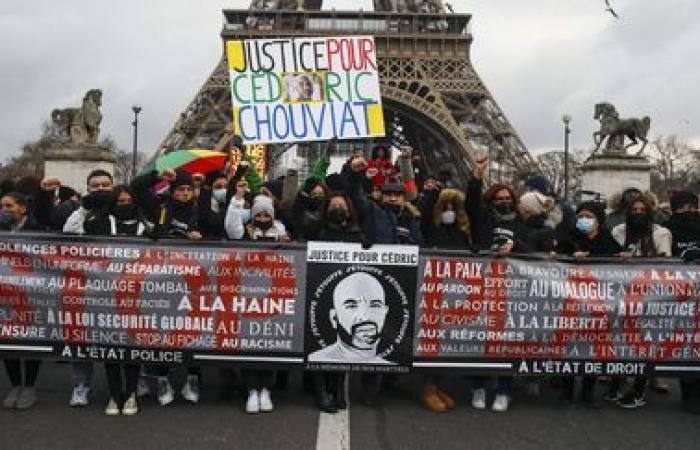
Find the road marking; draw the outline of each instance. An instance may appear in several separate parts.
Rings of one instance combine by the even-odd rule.
[[[53,347],[43,346],[33,346],[11,345],[0,345],[0,350],[9,351],[24,351],[37,352],[50,353],[54,351]]]
[[[694,366],[655,366],[655,371],[678,372],[700,372],[700,367]]]
[[[332,414],[320,412],[318,429],[316,450],[350,450],[349,421],[349,410],[345,409]]]
[[[238,361],[261,362],[295,363],[301,363],[305,360],[302,358],[280,357],[266,357],[244,356],[218,355],[197,354],[193,354],[193,360],[220,361]]]
[[[350,404],[348,395],[348,375],[345,378],[345,396],[347,400],[347,409],[341,410],[334,414],[319,412],[319,420],[316,450],[350,450],[350,437],[349,418]]]
[[[491,369],[512,369],[513,365],[512,363],[481,363],[477,362],[473,363],[440,362],[414,362],[412,366],[417,367],[440,368],[452,367],[457,368]]]

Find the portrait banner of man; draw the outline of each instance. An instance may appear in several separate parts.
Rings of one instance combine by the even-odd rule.
[[[365,250],[358,244],[322,243],[311,242],[307,250],[307,300],[305,346],[308,369],[397,372],[407,371],[411,367],[415,292],[418,257],[418,248],[409,246],[375,246]]]

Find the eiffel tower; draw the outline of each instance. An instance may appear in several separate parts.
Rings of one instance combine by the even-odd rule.
[[[536,163],[485,85],[472,66],[470,52],[473,39],[469,26],[471,14],[446,13],[440,1],[412,3],[433,5],[434,9],[424,8],[417,12],[395,6],[396,0],[375,0],[375,11],[321,11],[321,0],[289,0],[285,1],[254,0],[249,10],[224,10],[223,40],[255,39],[328,35],[373,35],[376,42],[382,99],[385,115],[388,144],[409,145],[423,154],[429,172],[435,174],[439,168],[449,167],[458,180],[466,180],[474,161],[488,154],[491,159],[490,181],[512,182],[537,169]],[[187,108],[181,113],[174,126],[161,144],[161,151],[194,147],[220,149],[225,147],[233,136],[230,83],[226,55],[224,51],[221,60]],[[276,146],[277,155],[287,149]],[[305,154],[312,160],[313,151]]]

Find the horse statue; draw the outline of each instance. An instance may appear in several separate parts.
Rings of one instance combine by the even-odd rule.
[[[607,138],[606,146],[602,153],[607,154],[626,154],[627,148],[639,144],[638,140],[642,142],[642,146],[635,156],[640,156],[643,152],[648,142],[647,135],[649,131],[651,122],[650,117],[646,116],[640,119],[638,118],[620,119],[615,106],[607,102],[603,102],[595,105],[594,119],[600,121],[601,125],[600,130],[594,133],[593,136],[596,147],[592,154],[594,154],[598,151],[604,140]],[[624,143],[625,136],[632,141],[625,146]]]
[[[87,92],[83,100],[82,108],[74,108],[54,109],[51,114],[52,120],[68,138],[70,143],[74,145],[80,145],[84,144],[93,145],[97,145],[98,141],[102,116],[100,110],[102,103],[102,91],[98,89],[92,89]]]

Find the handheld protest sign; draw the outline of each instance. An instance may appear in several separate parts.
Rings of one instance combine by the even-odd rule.
[[[318,141],[333,139],[353,139],[386,136],[377,66],[376,48],[373,37],[367,36],[286,39],[228,41],[226,46],[230,75],[235,132],[248,144]]]

